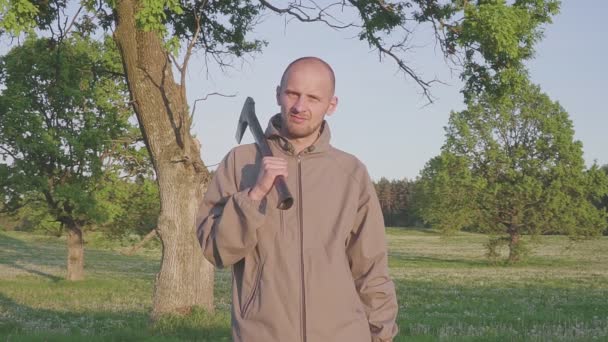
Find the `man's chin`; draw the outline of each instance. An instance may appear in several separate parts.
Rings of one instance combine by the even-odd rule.
[[[288,132],[290,136],[290,138],[295,139],[305,138],[311,135],[313,133],[308,130],[303,130],[293,129],[293,127],[288,127]]]

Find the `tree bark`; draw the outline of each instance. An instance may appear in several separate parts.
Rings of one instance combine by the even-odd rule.
[[[132,101],[144,139],[156,172],[160,195],[161,208],[157,230],[163,246],[160,271],[157,275],[154,289],[152,318],[156,319],[163,314],[173,313],[184,314],[189,313],[192,307],[197,306],[213,311],[214,268],[205,260],[196,237],[195,226],[196,211],[203,196],[209,178],[209,174],[200,157],[200,149],[190,134],[190,117],[184,88],[175,82],[169,57],[156,33],[143,31],[136,26],[135,17],[138,6],[137,0],[119,0],[116,7],[117,23],[114,38],[120,51]]]
[[[520,241],[520,235],[518,230],[512,225],[509,229],[510,240],[509,243],[509,255],[508,259],[509,263],[515,263],[519,261],[520,261],[519,245]]]
[[[84,243],[82,231],[78,225],[73,223],[68,226],[67,248],[68,246],[67,269],[67,280],[70,281],[84,280]]]

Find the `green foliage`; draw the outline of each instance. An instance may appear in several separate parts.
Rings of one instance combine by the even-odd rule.
[[[533,56],[533,46],[542,36],[542,32],[537,29],[540,25],[551,22],[551,15],[557,14],[559,7],[559,1],[515,1],[511,6],[505,1],[481,1],[476,5],[468,2],[464,10],[464,19],[462,23],[462,33],[457,38],[461,45],[474,49],[488,62],[491,70],[499,70],[519,65],[523,61],[529,59]]]
[[[17,225],[17,222],[10,217],[9,216],[0,214],[0,230],[9,231],[10,231],[14,230]]]
[[[557,103],[552,101],[536,86],[529,84],[512,90],[512,95],[504,96],[485,93],[468,103],[468,109],[452,114],[446,132],[446,142],[442,149],[442,154],[429,162],[420,176],[425,196],[423,215],[426,220],[445,231],[452,231],[474,226],[481,232],[514,236],[529,234],[561,233],[581,237],[597,236],[606,228],[606,214],[592,205],[608,192],[608,177],[595,166],[585,170],[581,143],[574,140],[574,129],[566,111]],[[516,254],[517,242],[510,244],[511,252]]]
[[[105,184],[103,193],[104,203],[114,203],[115,205],[113,209],[114,215],[112,220],[104,223],[101,227],[107,234],[114,238],[122,238],[134,234],[143,236],[156,227],[160,209],[159,190],[156,182],[150,179],[142,177],[137,177],[135,181],[128,181],[115,177],[104,179]]]
[[[504,0],[492,0],[494,1],[465,2],[463,20],[458,26],[453,28],[448,37],[464,48],[465,56],[465,68],[462,77],[466,82],[464,93],[467,100],[484,91],[496,94],[504,93],[510,89],[521,86],[526,80],[524,62],[532,58],[534,54],[534,44],[542,38],[542,25],[551,23],[551,16],[558,14],[560,1],[554,0],[527,0],[515,1],[510,4]]]
[[[411,200],[414,183],[406,179],[390,181],[383,177],[377,182],[374,182],[375,191],[376,191],[384,217],[385,226],[399,226],[403,227],[417,224],[420,219],[416,216],[412,206]]]
[[[600,199],[595,201],[595,205],[599,210],[603,210],[606,214],[607,219],[608,221],[608,194],[606,194]],[[608,175],[608,164],[605,164],[600,168],[604,173],[607,177]],[[608,235],[608,226],[604,231],[603,235]]]
[[[23,231],[47,234],[48,235],[60,237],[63,234],[64,230],[60,222],[57,221],[55,217],[52,216],[47,206],[43,203],[37,201],[33,201],[20,209],[14,216],[18,222],[18,224],[15,228],[19,231]]]
[[[29,202],[42,203],[48,208],[47,213],[57,221],[65,225],[70,220],[82,226],[95,222],[103,222],[112,219],[113,211],[112,204],[101,199],[100,182],[108,168],[108,158],[115,150],[116,140],[124,136],[131,127],[127,119],[131,114],[127,101],[126,85],[121,74],[121,64],[117,53],[112,53],[112,40],[106,40],[105,45],[76,35],[60,41],[43,38],[28,38],[23,45],[13,49],[5,56],[0,59],[0,79],[5,86],[0,95],[0,149],[4,161],[0,165],[4,176],[0,182],[0,193],[7,210],[15,211]]]
[[[136,19],[139,25],[146,31],[155,31],[166,35],[166,27],[167,11],[175,13],[177,15],[183,14],[183,11],[178,0],[143,0],[140,2],[141,8],[136,15]]]
[[[198,25],[200,32],[193,47],[203,49],[221,61],[231,56],[239,57],[247,53],[258,52],[268,43],[262,40],[247,38],[248,34],[256,24],[263,6],[250,0],[242,1],[221,0],[211,1],[146,0],[139,2],[139,10],[135,15],[136,23],[145,31],[154,31],[165,39],[165,50],[177,55],[181,42],[191,40]],[[15,35],[37,28],[42,31],[50,31],[55,28],[53,21],[58,19],[57,14],[65,10],[70,2],[62,1],[50,3],[33,0],[0,0],[0,36],[4,33]],[[99,2],[88,0],[83,0],[79,3],[84,7],[85,13],[74,24],[77,31],[84,35],[89,35],[99,28],[110,31],[117,18],[115,14],[116,4],[114,0]]]
[[[7,33],[15,36],[24,31],[29,31],[33,29],[35,22],[35,18],[38,10],[34,4],[27,0],[0,0],[0,33],[6,32]]]
[[[262,6],[249,0],[242,1],[219,0],[215,1],[206,1],[182,2],[180,5],[184,12],[167,11],[165,25],[169,27],[172,35],[180,40],[191,40],[198,24],[200,31],[193,47],[202,48],[206,52],[217,56],[220,60],[231,55],[238,57],[251,52],[259,52],[266,42],[258,39],[249,40],[247,36],[252,30],[258,19]]]
[[[42,0],[0,0],[0,35],[18,36],[22,33],[33,34],[34,29],[47,30],[53,21],[57,19],[59,13],[67,7],[67,1],[63,0],[53,2]]]
[[[358,39],[369,41],[373,46],[373,41],[377,39],[378,34],[390,34],[395,28],[404,24],[406,20],[407,11],[412,5],[407,3],[396,3],[386,4],[382,1],[366,0],[362,0],[354,3],[364,24]]]
[[[418,210],[424,221],[434,226],[447,234],[451,234],[463,228],[474,226],[478,220],[474,199],[477,193],[483,191],[484,185],[483,179],[476,178],[467,166],[467,159],[450,153],[443,152],[440,156],[431,159],[422,171],[415,193],[415,202]],[[441,200],[447,198],[451,200]]]

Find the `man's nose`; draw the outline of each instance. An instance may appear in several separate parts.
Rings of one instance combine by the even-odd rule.
[[[306,106],[305,102],[304,97],[300,96],[293,105],[292,108],[292,109],[295,113],[299,113],[300,112],[305,111]]]

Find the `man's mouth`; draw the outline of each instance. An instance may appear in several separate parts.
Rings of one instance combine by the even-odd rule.
[[[306,119],[305,117],[292,114],[291,113],[290,117],[293,122],[297,123],[301,123],[305,121]]]

